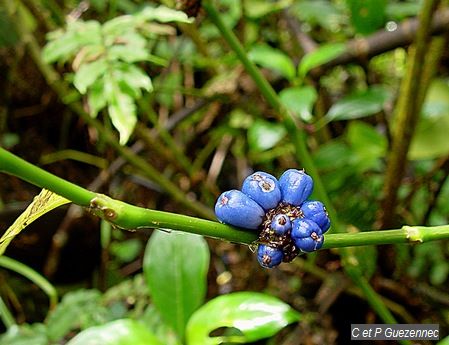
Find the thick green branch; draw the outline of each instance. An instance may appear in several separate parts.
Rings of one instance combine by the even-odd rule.
[[[143,208],[128,204],[101,194],[90,191],[56,176],[0,148],[0,171],[16,176],[42,188],[46,188],[62,196],[83,207],[87,207],[89,211],[105,219],[121,229],[136,230],[150,228],[157,228],[176,231],[183,231],[237,243],[252,244],[257,240],[258,234],[254,231],[246,231],[216,222],[208,220],[182,215]],[[323,249],[355,246],[400,243],[414,243],[425,242],[449,238],[449,225],[433,227],[406,226],[401,229],[384,231],[374,231],[355,233],[326,234]]]

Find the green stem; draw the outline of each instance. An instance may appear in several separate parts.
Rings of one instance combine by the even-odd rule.
[[[40,274],[34,270],[27,266],[15,260],[5,256],[0,256],[0,266],[13,271],[29,279],[38,286],[46,293],[49,298],[50,302],[50,309],[52,309],[56,306],[58,298],[57,292],[53,285],[45,278]]]
[[[45,188],[67,198],[76,204],[86,207],[90,205],[90,201],[96,196],[96,194],[81,187],[56,176],[20,158],[0,147],[0,171],[16,176],[22,179],[42,188]]]
[[[15,325],[16,325],[15,319],[11,313],[1,297],[0,295],[0,318],[3,322],[6,328],[8,329]]]
[[[257,239],[257,233],[253,231],[246,231],[216,222],[199,218],[138,207],[109,197],[101,194],[92,192],[56,176],[0,148],[0,171],[14,175],[31,183],[60,195],[83,207],[88,207],[91,212],[107,220],[119,228],[134,230],[149,228],[158,228],[177,231],[183,231],[243,244],[253,244]],[[449,238],[449,225],[435,227],[405,226],[401,229],[352,233],[334,233],[326,234],[323,249],[337,248],[368,245],[375,245],[399,243],[413,243],[433,241]]]
[[[326,234],[323,249],[343,247],[390,244],[411,243],[420,243],[445,239],[449,238],[449,225],[445,225],[441,226],[426,227],[422,226],[405,226],[400,229],[390,230],[372,231],[352,233],[348,233]]]

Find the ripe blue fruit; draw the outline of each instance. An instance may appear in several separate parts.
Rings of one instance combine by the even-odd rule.
[[[330,226],[330,220],[327,212],[323,204],[319,201],[305,201],[301,206],[301,210],[305,218],[309,219],[315,222],[321,229],[324,234],[329,228]]]
[[[264,244],[260,244],[258,248],[257,255],[258,262],[259,262],[262,267],[268,268],[272,268],[278,265],[282,262],[283,258],[283,253],[281,249],[274,248]]]
[[[275,233],[276,234],[281,236],[285,234],[290,230],[291,230],[291,223],[290,219],[287,215],[283,214],[277,214],[272,220],[271,224],[271,228]]]
[[[309,219],[295,219],[292,224],[291,236],[294,242],[296,247],[300,250],[304,252],[311,252],[317,250],[321,248],[324,242],[324,237],[321,228],[313,221]]]
[[[277,179],[273,176],[267,173],[258,171],[248,176],[244,181],[242,187],[242,192],[249,196],[259,204],[263,209],[267,210],[273,208],[277,206],[281,198],[281,193]]]
[[[291,204],[295,206],[299,206],[309,197],[312,192],[313,188],[313,182],[312,178],[303,171],[295,169],[290,169],[285,171],[282,175],[279,180],[279,185],[281,190],[282,196],[282,201]]]
[[[221,194],[218,199],[215,205],[215,213],[220,222],[238,227],[250,229],[257,229],[262,222],[265,213],[261,206],[260,206],[248,196],[240,191],[236,190],[231,190]]]

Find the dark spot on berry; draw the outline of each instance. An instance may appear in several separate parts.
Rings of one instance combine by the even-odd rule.
[[[270,265],[272,260],[270,256],[266,254],[264,255],[262,260],[263,264],[268,266]]]
[[[310,236],[314,241],[318,241],[319,243],[321,240],[321,239],[317,234],[316,232],[312,232]]]
[[[288,222],[287,221],[285,217],[279,217],[278,220],[278,224],[280,225],[284,225]]]

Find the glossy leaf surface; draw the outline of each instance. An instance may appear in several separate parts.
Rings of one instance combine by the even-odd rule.
[[[238,292],[221,296],[208,302],[192,315],[187,328],[186,337],[188,345],[209,345],[218,344],[231,340],[238,343],[251,342],[272,336],[287,325],[300,319],[300,315],[288,305],[280,300],[272,296],[253,292]],[[238,335],[210,337],[210,333],[222,327],[235,328],[240,331]]]
[[[149,288],[152,300],[165,322],[172,327],[181,339],[183,339],[185,327],[192,313],[203,303],[207,286],[206,278],[209,262],[209,251],[206,241],[200,236],[187,233],[173,232],[169,233],[157,231],[152,236],[147,246],[144,261],[144,270],[145,278]]]

